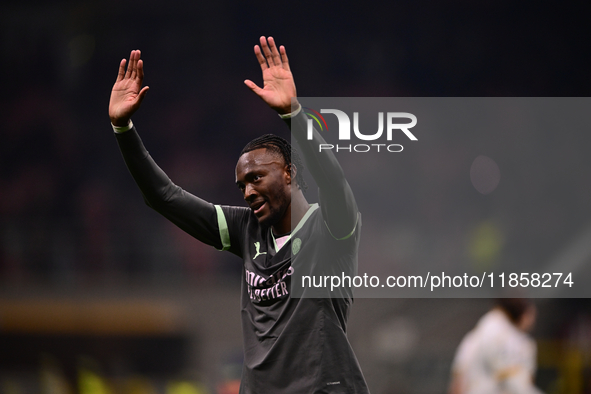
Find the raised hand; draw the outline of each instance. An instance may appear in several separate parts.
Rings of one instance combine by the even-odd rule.
[[[297,97],[295,85],[292,73],[291,73],[285,48],[282,46],[278,49],[272,36],[266,39],[263,35],[260,39],[261,47],[257,45],[254,48],[255,55],[261,67],[263,76],[263,89],[250,80],[245,80],[244,83],[271,107],[281,114],[291,113],[291,97]]]
[[[140,50],[132,50],[130,56],[129,63],[126,71],[125,68],[127,62],[124,58],[120,63],[118,75],[112,90],[109,105],[109,116],[113,125],[118,126],[126,126],[132,115],[139,107],[149,88],[148,85],[142,88],[142,84],[144,75],[143,70],[143,62],[140,58],[141,54]]]

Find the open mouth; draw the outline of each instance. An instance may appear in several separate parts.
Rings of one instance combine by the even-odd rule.
[[[263,200],[262,202],[255,204],[252,205],[251,208],[253,211],[255,215],[259,214],[263,208],[266,204],[265,200],[264,202]]]

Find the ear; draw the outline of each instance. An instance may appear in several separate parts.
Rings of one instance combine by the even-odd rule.
[[[290,185],[291,183],[291,181],[296,179],[297,171],[297,170],[296,166],[292,163],[287,165],[286,166],[286,173],[289,179],[288,181]]]
[[[286,178],[287,179],[287,183],[290,184],[291,184],[293,179],[294,181],[297,173],[297,169],[294,164],[287,164],[284,169]]]

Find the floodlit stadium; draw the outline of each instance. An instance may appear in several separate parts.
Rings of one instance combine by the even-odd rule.
[[[497,372],[489,383],[508,392],[583,393],[591,392],[591,130],[587,43],[586,4],[531,8],[505,1],[488,4],[451,1],[377,5],[333,1],[290,7],[224,1],[204,3],[89,2],[6,2],[0,5],[2,74],[0,129],[4,140],[0,147],[0,393],[13,394],[238,394],[248,353],[241,319],[283,297],[321,298],[340,313],[332,320],[347,337],[370,391],[375,394],[462,394],[482,377],[468,368],[482,361]],[[248,177],[235,168],[244,145],[258,136],[272,132],[290,141],[290,128],[242,83],[247,78],[262,86],[261,70],[268,66],[252,53],[262,34],[270,34],[287,48],[299,99],[310,129],[324,138],[316,151],[336,156],[356,202],[354,227],[334,239],[359,238],[357,266],[336,272],[294,270],[290,264],[267,277],[244,266],[232,243],[239,239],[225,223],[229,206],[249,207],[261,218],[271,201],[247,201]],[[221,251],[201,243],[149,208],[124,162],[106,112],[120,60],[139,48],[149,91],[132,120],[150,154],[176,186],[219,206],[213,213]],[[531,300],[536,312],[528,324],[506,311],[489,319],[478,340],[468,340],[501,298]],[[303,230],[298,238],[270,232],[277,252],[286,244],[292,256],[307,256]],[[310,204],[322,200],[308,163],[310,156],[302,154]],[[271,257],[272,252],[251,236],[252,260]],[[339,393],[343,383],[335,377],[316,391]],[[272,362],[283,363],[291,354],[270,352]],[[305,348],[304,333],[290,349]],[[328,356],[310,352],[312,362]],[[500,337],[518,338],[506,345]],[[274,375],[275,389],[283,379]],[[525,365],[519,379],[515,369]],[[253,302],[252,310],[240,303]]]

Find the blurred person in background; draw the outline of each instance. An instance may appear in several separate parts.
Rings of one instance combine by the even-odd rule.
[[[536,345],[534,341],[528,334],[534,326],[536,315],[536,308],[531,300],[520,298],[502,298],[497,300],[496,305],[480,319],[474,329],[467,333],[461,342],[456,352],[452,367],[452,373],[449,394],[541,394],[540,390],[535,387],[533,382],[536,366]]]
[[[307,165],[319,188],[319,204],[309,204],[304,196],[303,164],[287,140],[273,135],[266,135],[249,142],[240,154],[236,168],[236,184],[250,208],[213,205],[177,187],[155,163],[145,148],[131,121],[131,116],[139,107],[148,90],[143,86],[143,65],[139,51],[132,51],[127,68],[125,59],[121,60],[118,77],[111,93],[109,113],[116,137],[127,166],[139,187],[147,204],[197,239],[220,250],[228,250],[243,259],[243,279],[241,304],[244,357],[240,393],[369,393],[364,377],[345,333],[352,296],[346,289],[338,298],[292,297],[292,273],[306,271],[308,265],[322,271],[356,273],[360,228],[360,217],[352,191],[334,154],[328,150],[316,155],[316,147],[325,142],[316,131],[311,141],[307,137],[308,119],[297,102],[295,85],[284,47],[277,47],[272,37],[260,37],[261,46],[255,46],[255,54],[263,73],[263,89],[248,79],[244,83],[274,110],[289,125],[302,150]]]

